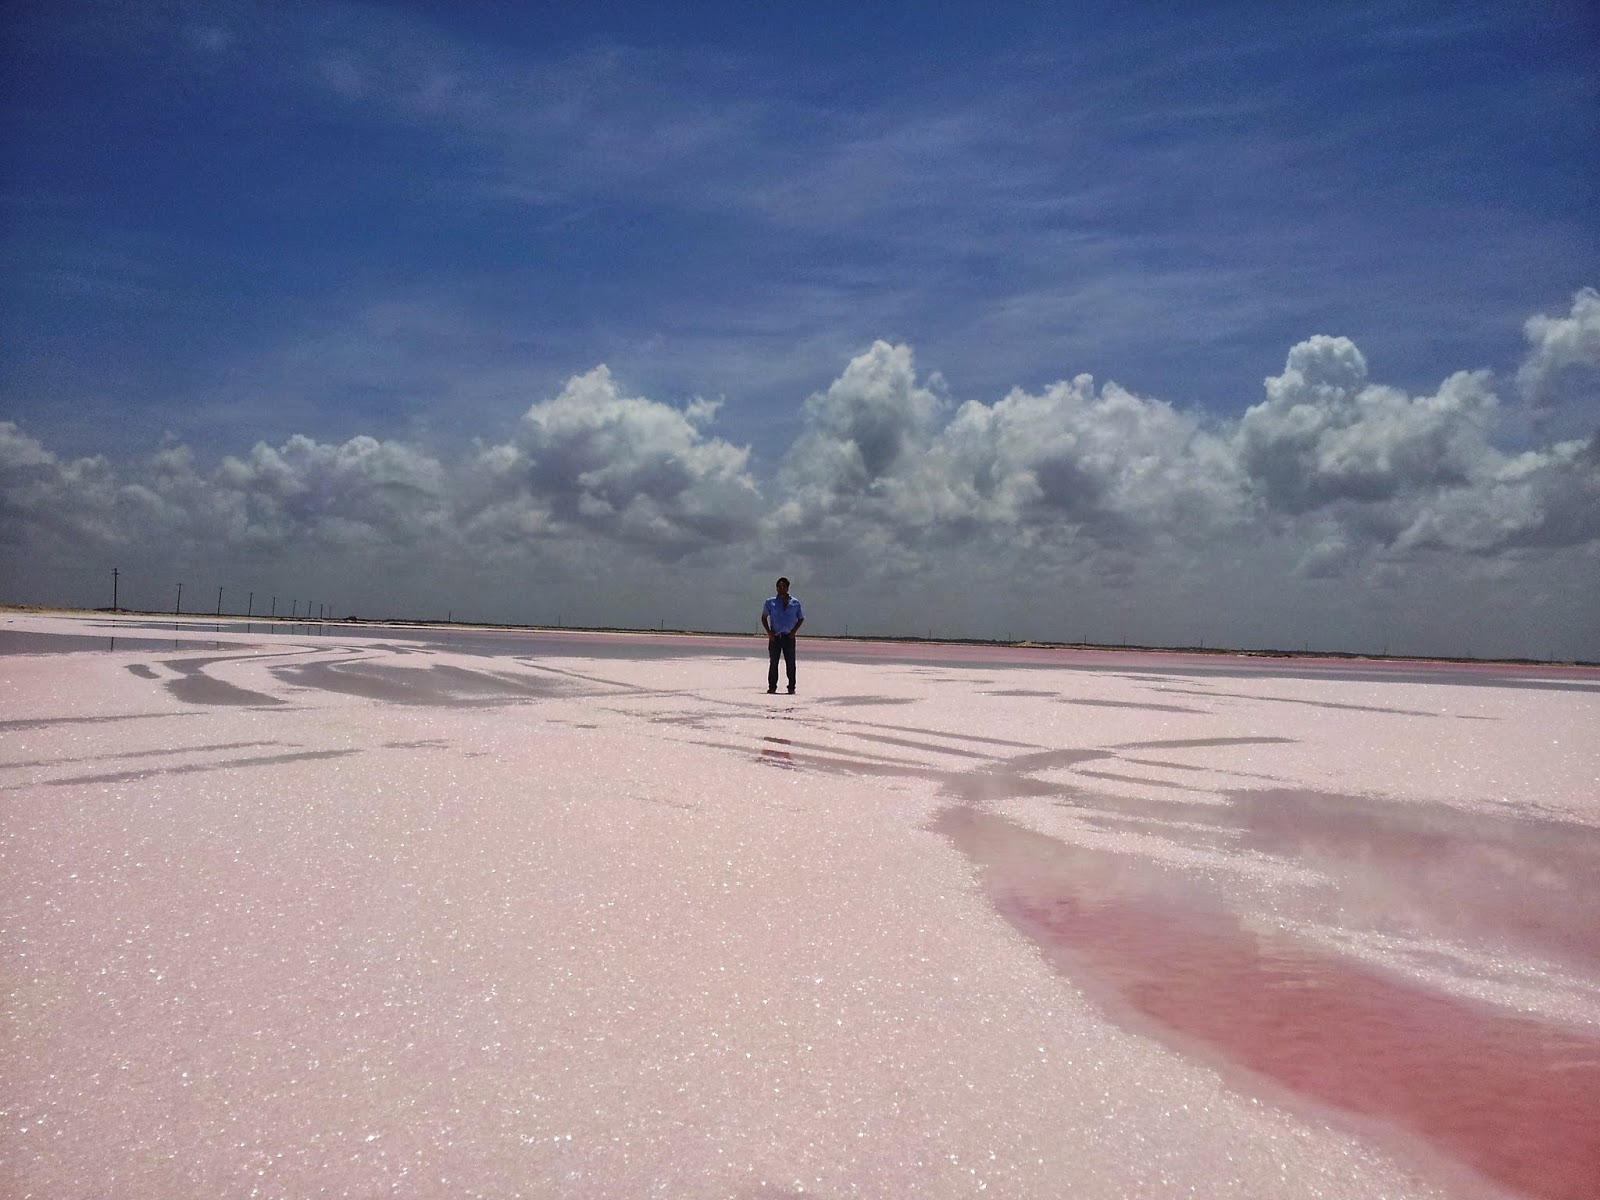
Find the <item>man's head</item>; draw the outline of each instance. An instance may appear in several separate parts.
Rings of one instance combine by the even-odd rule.
[[[789,590],[790,582],[787,577],[780,577],[776,582],[776,588],[779,596],[786,596]]]

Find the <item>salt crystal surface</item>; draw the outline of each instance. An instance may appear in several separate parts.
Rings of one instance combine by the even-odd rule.
[[[455,647],[414,634],[121,623],[121,646],[0,657],[0,937],[6,1022],[0,1040],[0,1194],[19,1197],[416,1196],[1596,1196],[1600,1183],[1600,672],[1292,665],[1113,654],[991,656],[802,643],[800,697],[764,695],[765,658],[755,641],[602,638]],[[5,632],[99,637],[102,622],[17,616]]]

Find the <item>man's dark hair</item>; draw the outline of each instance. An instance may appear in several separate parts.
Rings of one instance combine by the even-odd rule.
[[[790,584],[790,580],[786,577],[781,577],[775,582],[778,584],[786,585]]]

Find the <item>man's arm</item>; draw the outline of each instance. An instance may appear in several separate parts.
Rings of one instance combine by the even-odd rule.
[[[761,615],[761,625],[764,631],[768,634],[769,638],[776,636],[770,625],[767,611],[764,606]]]
[[[797,634],[801,626],[804,624],[805,619],[802,615],[796,622],[790,634]]]

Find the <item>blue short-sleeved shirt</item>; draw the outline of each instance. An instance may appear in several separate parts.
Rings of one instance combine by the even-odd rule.
[[[784,607],[777,596],[771,597],[764,602],[763,612],[771,629],[776,633],[783,634],[791,632],[803,617],[803,612],[799,600],[791,592],[787,607]]]

